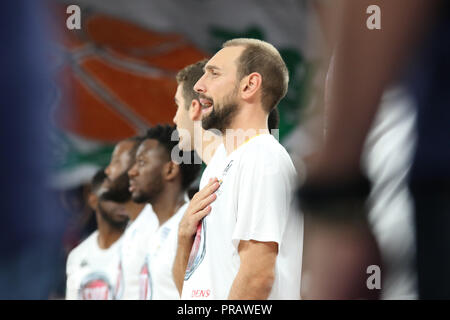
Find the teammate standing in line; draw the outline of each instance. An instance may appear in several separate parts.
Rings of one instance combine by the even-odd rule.
[[[94,232],[85,240],[70,252],[67,261],[67,276],[66,299],[75,300],[109,300],[114,298],[114,285],[117,275],[117,267],[119,260],[119,247],[120,238],[125,229],[128,220],[128,216],[124,204],[103,199],[99,196],[101,192],[101,187],[106,177],[105,172],[101,170],[93,177],[91,191],[88,200],[89,205],[95,212],[98,229]]]
[[[180,224],[177,253],[173,271],[177,286],[182,292],[182,299],[200,298],[217,299],[294,299],[299,298],[302,246],[302,222],[300,216],[292,210],[292,197],[296,176],[292,162],[285,150],[268,131],[268,116],[287,92],[288,71],[277,50],[266,42],[250,39],[236,39],[225,43],[223,48],[206,64],[204,74],[194,87],[199,94],[203,130],[218,129],[223,135],[223,143],[218,147],[203,174],[199,191],[193,198]]]
[[[140,244],[146,242],[156,230],[158,226],[158,220],[150,205],[138,204],[132,201],[129,186],[128,170],[134,165],[135,159],[136,151],[143,139],[142,137],[134,137],[120,141],[116,146],[112,156],[111,161],[105,172],[108,177],[105,183],[107,190],[102,196],[106,199],[110,197],[117,199],[117,194],[124,194],[124,201],[126,201],[126,207],[129,214],[130,222],[124,234],[120,247],[120,261],[118,265],[118,275],[116,283],[116,288],[115,299],[136,300],[139,298],[139,271],[144,261],[145,255]]]
[[[130,190],[134,201],[138,203],[150,203],[159,221],[159,227],[148,242],[142,243],[146,252],[145,261],[140,270],[140,299],[180,299],[171,271],[176,252],[178,225],[188,205],[186,190],[199,174],[201,164],[185,163],[178,164],[171,160],[172,150],[177,147],[178,141],[170,139],[176,128],[168,125],[159,125],[148,130],[146,138],[140,145],[137,152],[135,165],[127,172],[130,178]],[[191,160],[194,152],[188,152]]]

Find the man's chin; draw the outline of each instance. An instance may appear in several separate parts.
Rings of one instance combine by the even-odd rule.
[[[132,197],[132,201],[139,204],[147,203],[148,202],[148,198],[140,194],[139,194],[134,195],[133,193]]]
[[[189,152],[194,150],[193,149],[192,146],[188,143],[179,142],[178,147],[181,151],[185,152]]]
[[[208,130],[216,130],[223,133],[223,130],[217,126],[207,121],[202,121],[202,128],[207,131]]]
[[[128,216],[125,217],[121,215],[117,216],[116,216],[113,218],[115,223],[120,224],[124,224],[128,222],[129,218]]]
[[[181,151],[186,152],[192,151],[192,146],[190,142],[190,136],[185,137],[185,136],[180,135],[179,138],[178,147]]]

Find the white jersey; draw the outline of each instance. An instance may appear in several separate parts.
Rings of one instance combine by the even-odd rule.
[[[382,101],[373,125],[366,140],[363,156],[363,162],[366,172],[372,183],[372,190],[369,201],[370,209],[368,217],[381,252],[384,268],[381,299],[417,299],[417,277],[415,265],[414,224],[413,204],[407,185],[408,175],[414,153],[416,140],[415,131],[416,116],[413,103],[405,91],[401,88],[392,88],[384,93]]]
[[[176,254],[177,247],[178,229],[179,224],[187,208],[189,203],[185,203],[171,218],[158,228],[154,235],[147,246],[148,250],[144,263],[141,268],[140,275],[140,299],[145,300],[174,300],[181,299],[173,278],[172,269]]]
[[[120,248],[120,261],[117,266],[119,274],[116,287],[117,295],[116,293],[117,299],[128,300],[135,300],[139,299],[139,275],[140,269],[145,260],[146,253],[145,246],[141,245],[144,243],[148,243],[150,238],[153,236],[159,224],[158,220],[150,204],[147,204],[138,216],[127,228],[124,233],[122,242]]]
[[[272,135],[262,134],[251,139],[227,156],[223,144],[219,146],[204,173],[200,183],[200,190],[208,183],[209,178],[217,177],[221,185],[216,192],[218,198],[211,204],[212,210],[199,225],[186,271],[182,294],[182,299],[227,299],[232,285],[240,266],[238,247],[240,240],[252,240],[264,242],[276,242],[278,246],[278,254],[275,267],[275,280],[268,299],[300,299],[300,290],[303,232],[303,221],[301,215],[293,209],[293,193],[296,181],[296,171],[287,152]]]
[[[98,244],[98,231],[94,231],[91,235],[75,248],[70,253],[67,260],[66,275],[67,273],[66,294],[66,299],[71,300],[111,300],[115,298],[115,284],[117,277],[117,267],[119,260],[119,247],[121,238],[114,243],[107,249],[101,249]]]

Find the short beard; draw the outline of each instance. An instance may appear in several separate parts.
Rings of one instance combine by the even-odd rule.
[[[160,175],[157,179],[156,176],[153,182],[152,180],[151,187],[151,191],[144,193],[139,194],[135,197],[131,197],[134,202],[139,204],[148,203],[152,204],[156,198],[160,195],[163,189],[162,182],[162,178]]]
[[[98,211],[100,214],[103,220],[114,229],[117,230],[121,231],[124,230],[127,224],[129,219],[125,219],[122,221],[117,221],[112,218],[102,207],[101,205],[101,201],[99,201],[98,206]]]
[[[213,108],[211,112],[206,116],[202,118],[202,127],[204,130],[215,129],[219,130],[223,135],[226,129],[230,127],[232,121],[235,117],[237,113],[238,109],[238,105],[236,101],[237,92],[237,88],[236,88],[231,94],[224,98],[224,103],[222,107],[217,106],[213,103]]]
[[[106,191],[101,194],[101,199],[122,203],[129,201],[131,197],[131,193],[129,191],[129,178],[126,170],[125,172],[115,179]]]

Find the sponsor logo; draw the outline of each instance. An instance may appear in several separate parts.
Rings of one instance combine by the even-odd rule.
[[[210,289],[204,290],[198,290],[194,289],[193,291],[192,289],[191,297],[194,298],[207,298],[211,295],[211,291]]]
[[[99,273],[92,273],[85,277],[81,284],[79,292],[79,300],[113,300],[113,291],[111,286],[105,274]]]
[[[228,171],[231,167],[233,163],[233,160],[231,160],[226,167],[223,172],[222,176],[224,177],[226,175]]]
[[[221,179],[220,178],[218,182],[221,187],[227,174],[232,166],[234,160],[230,160],[230,161],[227,165],[223,171]],[[223,188],[219,188],[216,192],[217,197],[218,196],[222,194],[222,192]]]

